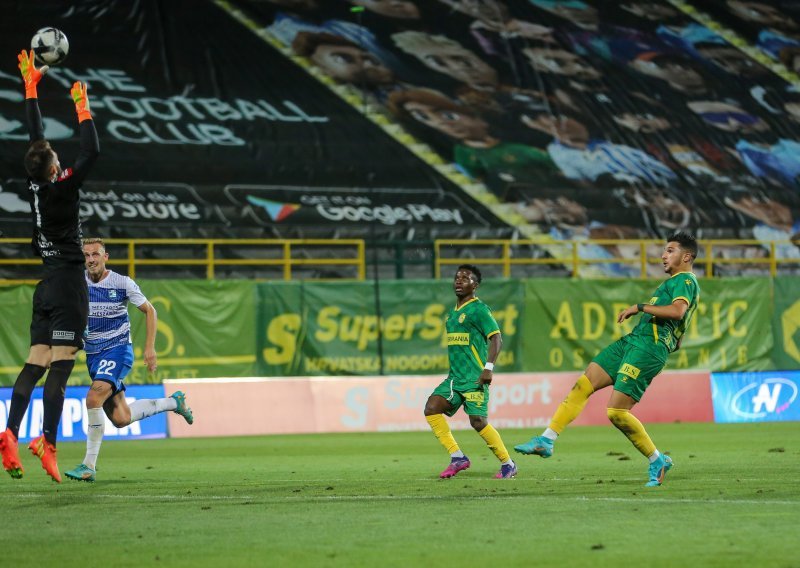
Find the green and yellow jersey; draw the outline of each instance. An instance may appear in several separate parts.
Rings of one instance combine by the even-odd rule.
[[[499,327],[488,306],[475,297],[464,304],[451,310],[446,319],[447,344],[450,369],[448,379],[453,381],[453,388],[457,390],[469,390],[477,388],[478,380],[487,360],[488,352],[488,339],[494,335],[500,333]]]
[[[629,336],[643,347],[664,346],[669,354],[677,349],[679,341],[685,332],[698,305],[700,292],[696,276],[690,272],[681,272],[674,275],[659,286],[649,301],[649,305],[667,306],[679,299],[686,301],[689,307],[681,320],[660,319],[650,314],[642,313],[638,323]]]

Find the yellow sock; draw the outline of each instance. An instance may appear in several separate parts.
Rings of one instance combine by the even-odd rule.
[[[508,452],[497,430],[489,423],[485,428],[480,431],[479,434],[500,461],[504,463],[508,461],[510,457]]]
[[[607,408],[607,416],[616,428],[620,430],[645,457],[648,457],[654,453],[656,448],[641,422],[635,416],[631,414],[629,410],[621,409]]]
[[[560,434],[573,420],[579,416],[594,390],[587,376],[584,373],[577,381],[568,395],[560,404],[550,422],[549,428]]]
[[[425,416],[434,434],[440,442],[450,454],[459,451],[459,447],[452,434],[449,426],[443,414],[434,414],[436,415]]]

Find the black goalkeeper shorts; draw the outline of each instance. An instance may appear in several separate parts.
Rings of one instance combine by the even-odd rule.
[[[72,346],[83,349],[83,335],[87,325],[88,315],[88,288],[85,278],[83,265],[76,264],[63,266],[49,271],[43,280],[37,284],[33,298],[33,313],[30,329],[31,345],[43,344],[53,346]]]

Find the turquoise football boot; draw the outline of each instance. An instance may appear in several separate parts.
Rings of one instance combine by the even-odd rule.
[[[668,456],[661,454],[658,459],[649,465],[649,480],[646,484],[647,487],[653,487],[660,486],[663,482],[668,471],[673,467],[673,460]]]
[[[528,443],[517,445],[513,448],[516,452],[528,455],[538,455],[544,458],[552,457],[554,444],[552,440],[543,436],[534,436]]]

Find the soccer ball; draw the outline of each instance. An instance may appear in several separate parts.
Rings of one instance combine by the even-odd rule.
[[[69,44],[66,35],[61,31],[52,27],[46,27],[37,31],[33,37],[31,43],[31,47],[34,51],[36,62],[50,66],[61,64],[67,55],[69,50]]]

